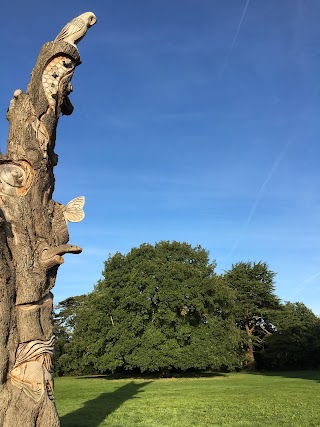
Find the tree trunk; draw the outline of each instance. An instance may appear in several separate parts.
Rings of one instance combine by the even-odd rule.
[[[41,427],[58,427],[60,424],[53,397],[52,360],[54,337],[51,317],[53,296],[50,290],[54,287],[58,266],[63,263],[62,254],[82,252],[80,247],[67,244],[69,239],[67,220],[78,221],[83,218],[83,198],[77,198],[65,207],[53,200],[54,182],[53,168],[58,161],[54,151],[57,125],[60,113],[71,115],[73,108],[68,98],[71,88],[71,80],[75,67],[81,63],[78,51],[69,36],[66,42],[61,36],[58,41],[46,43],[42,48],[32,73],[26,94],[17,89],[8,109],[7,118],[10,124],[6,156],[0,156],[0,403],[0,426],[5,427]]]
[[[246,368],[250,370],[255,370],[256,366],[255,358],[254,353],[254,347],[252,341],[252,337],[254,329],[254,327],[250,328],[248,322],[245,326],[248,338],[248,344],[247,353],[246,355],[247,359]]]

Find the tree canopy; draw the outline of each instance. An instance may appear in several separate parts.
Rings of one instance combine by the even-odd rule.
[[[271,334],[273,330],[273,325],[271,322],[273,312],[281,307],[279,299],[274,293],[275,288],[274,283],[275,272],[271,271],[266,263],[262,262],[240,262],[232,266],[230,270],[225,273],[224,279],[235,293],[237,303],[234,309],[234,314],[238,327],[246,333],[247,337],[248,348],[247,355],[249,367],[255,368],[255,356],[254,352],[255,348],[260,347],[265,336]]]
[[[239,352],[241,337],[233,319],[234,301],[234,293],[214,271],[215,263],[210,263],[207,252],[200,246],[193,247],[186,243],[162,241],[154,245],[144,244],[125,255],[118,252],[106,260],[102,278],[97,284],[93,292],[87,296],[86,300],[77,312],[76,321],[71,346],[74,371],[86,371],[105,372],[120,369],[138,369],[142,371],[165,371],[173,368],[184,370],[191,368],[218,368],[223,365],[232,368],[240,364]]]
[[[76,321],[76,314],[78,309],[84,302],[86,298],[86,295],[81,295],[79,296],[72,296],[60,302],[55,308],[53,319],[53,323],[55,331],[55,349],[53,357],[54,369],[55,374],[59,376],[71,370],[70,363],[70,359],[68,355],[68,348],[70,347],[73,333]]]
[[[274,314],[273,319],[276,328],[276,332],[266,338],[264,351],[258,354],[258,367],[262,369],[292,369],[315,368],[320,365],[320,319],[308,308],[303,303],[299,302],[295,303],[287,302]]]
[[[215,262],[210,262],[208,252],[200,246],[193,247],[187,243],[161,241],[153,245],[145,243],[126,254],[116,253],[105,261],[102,278],[90,294],[67,298],[58,305],[54,320],[57,338],[55,362],[57,374],[89,374],[131,370],[167,373],[171,370],[206,369],[235,369],[242,366],[251,368],[278,369],[315,367],[320,364],[320,319],[302,303],[282,303],[275,294],[274,273],[265,262],[240,262],[220,276],[215,273]]]

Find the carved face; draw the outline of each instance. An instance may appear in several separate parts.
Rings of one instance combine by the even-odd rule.
[[[50,399],[53,399],[53,388],[51,370],[52,372],[52,357],[54,345],[54,335],[47,341],[37,340],[19,344],[16,354],[16,362],[14,367],[9,374],[12,384],[24,391],[24,393],[37,402],[40,400],[46,390]]]
[[[20,389],[24,391],[27,395],[37,402],[41,399],[45,389],[44,377],[44,373],[43,368],[41,363],[37,361],[29,361],[22,364],[15,368],[10,372],[10,376],[12,383]]]

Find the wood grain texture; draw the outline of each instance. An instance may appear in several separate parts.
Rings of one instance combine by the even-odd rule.
[[[77,65],[81,63],[77,48],[65,40],[46,43],[42,48],[32,73],[26,93],[16,89],[6,117],[10,123],[6,155],[0,155],[0,403],[0,427],[20,426],[33,427],[58,427],[60,424],[54,401],[51,362],[54,338],[54,333],[51,320],[53,299],[51,291],[55,283],[57,272],[65,253],[81,253],[81,247],[68,244],[69,236],[67,225],[68,208],[54,201],[52,197],[55,183],[53,169],[57,162],[55,151],[56,129],[60,114],[72,114],[73,107],[68,97],[71,87],[70,81]]]

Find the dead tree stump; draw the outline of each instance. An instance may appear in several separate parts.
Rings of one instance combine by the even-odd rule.
[[[62,256],[67,253],[80,253],[82,248],[67,243],[69,239],[67,221],[81,221],[84,215],[82,208],[84,203],[84,197],[76,198],[65,206],[53,200],[54,182],[53,169],[57,162],[55,151],[56,129],[60,113],[70,115],[74,109],[68,97],[72,89],[70,81],[75,69],[81,62],[76,43],[83,38],[88,28],[97,21],[93,13],[87,12],[74,19],[65,26],[54,41],[46,43],[41,49],[26,92],[16,90],[8,108],[7,118],[10,124],[6,155],[0,157],[0,427],[58,427],[60,424],[54,401],[52,371],[52,356],[54,345],[54,333],[52,323],[53,294],[49,291],[54,287],[58,266],[64,262]]]

